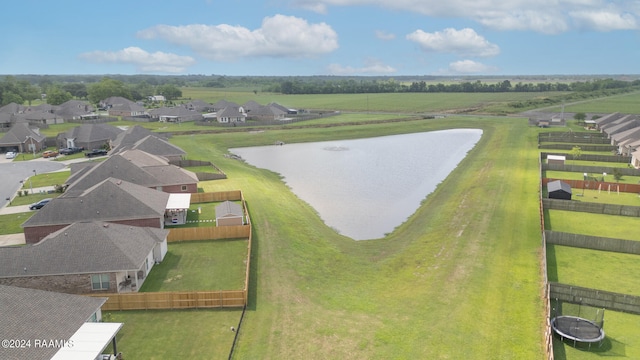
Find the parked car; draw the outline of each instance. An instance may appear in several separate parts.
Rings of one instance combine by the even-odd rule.
[[[70,147],[68,148],[63,148],[59,150],[59,153],[63,155],[69,155],[81,152],[85,149],[82,147]]]
[[[59,155],[58,151],[52,150],[48,150],[42,153],[44,158],[57,157]]]
[[[88,157],[103,156],[107,155],[107,150],[103,149],[94,149],[90,151],[85,153],[85,156]]]
[[[12,151],[10,151],[5,154],[6,159],[14,159],[17,155],[17,153]]]
[[[53,199],[50,198],[46,198],[30,205],[29,204],[29,209],[32,210],[40,209],[43,207]]]

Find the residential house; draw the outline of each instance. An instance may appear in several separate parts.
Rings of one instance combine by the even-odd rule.
[[[152,119],[156,119],[160,122],[170,122],[179,123],[193,121],[200,121],[204,119],[202,114],[188,109],[182,106],[176,106],[174,107],[164,107],[148,110],[149,115]]]
[[[152,135],[148,135],[148,136],[139,140],[131,146],[130,150],[138,150],[161,157],[169,161],[178,161],[182,159],[186,152],[179,147],[170,143],[165,139]]]
[[[226,124],[244,123],[246,120],[246,114],[242,108],[242,107],[238,108],[232,107],[228,107],[223,109],[216,112],[216,118],[219,123]]]
[[[205,113],[207,112],[214,111],[214,106],[211,104],[201,100],[194,100],[192,101],[187,103],[183,105],[183,106],[189,110],[194,111],[201,113]]]
[[[101,107],[107,110],[108,114],[111,116],[138,117],[144,117],[148,116],[148,115],[144,106],[138,104],[128,99],[121,97],[110,97],[100,102]]]
[[[624,116],[623,114],[616,112],[617,113],[613,113],[606,115],[605,115],[597,119],[595,119],[596,127],[599,129],[609,123],[615,121]]]
[[[31,126],[25,122],[18,122],[13,125],[9,131],[0,138],[0,151],[4,152],[13,151],[27,153],[33,153],[38,152],[45,148],[45,143],[46,137],[40,134],[39,129]]]
[[[244,214],[242,206],[240,204],[230,201],[225,201],[215,207],[216,225],[219,226],[223,226],[244,225]]]
[[[126,225],[94,221],[92,222],[76,222],[48,235],[36,244],[19,247],[0,247],[0,284],[74,294],[111,293],[138,291],[154,265],[162,261],[167,252],[167,238],[169,231],[164,229]]]
[[[640,145],[631,155],[631,165],[637,169],[640,169]]]
[[[98,118],[98,114],[95,113],[92,105],[85,101],[74,100],[70,100],[58,106],[54,111],[54,113],[62,117],[65,121],[72,120],[80,120],[93,119]]]
[[[25,359],[36,360],[101,359],[115,358],[117,351],[116,336],[123,324],[102,322],[101,306],[106,302],[107,298],[81,296],[10,286],[0,285],[0,303],[2,307],[0,314],[0,337],[12,341],[24,341],[21,346],[12,347],[6,346],[0,347],[0,358],[6,360],[20,360]],[[108,357],[103,352],[110,343],[113,349],[112,357]]]
[[[285,120],[287,113],[278,107],[269,105],[265,106],[261,105],[254,101],[249,101],[243,106],[247,113],[247,118],[251,120],[264,121]]]
[[[220,100],[211,106],[213,111],[217,112],[222,110],[226,108],[234,108],[238,109],[242,107],[237,103],[228,101],[223,99],[224,100]]]
[[[106,179],[113,178],[120,179],[141,186],[169,193],[196,193],[198,189],[198,179],[194,173],[171,164],[167,160],[140,150],[124,150],[123,152],[113,155],[101,162],[94,162],[88,165],[80,167],[72,167],[72,174],[68,179],[66,193],[72,193],[83,192]]]
[[[300,111],[296,109],[290,108],[288,108],[277,103],[271,103],[267,105],[269,106],[278,109],[290,115],[298,114]]]
[[[160,156],[170,161],[176,161],[182,159],[186,152],[177,146],[172,144],[161,134],[154,133],[143,127],[137,125],[128,128],[117,136],[115,140],[111,142],[111,153],[116,154],[125,150],[134,149],[141,150],[151,154]]]
[[[75,191],[71,188],[63,194],[51,201],[22,224],[27,245],[37,243],[48,235],[76,222],[98,221],[145,227],[164,228],[165,213],[170,194],[118,179],[108,178],[83,191]]]
[[[73,128],[59,135],[57,139],[60,148],[73,147],[83,147],[88,150],[93,149],[108,148],[110,144],[123,130],[108,124],[83,124]]]

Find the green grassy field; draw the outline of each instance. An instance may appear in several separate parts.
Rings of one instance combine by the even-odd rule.
[[[565,106],[565,112],[571,112],[600,113],[604,114],[617,112],[636,114],[640,113],[640,92],[634,92],[632,93],[619,95],[572,104]],[[559,112],[560,107],[557,107]]]
[[[206,191],[242,189],[248,202],[255,231],[249,306],[236,354],[237,359],[314,358],[538,358],[542,352],[542,330],[543,318],[539,264],[540,237],[538,224],[536,134],[523,119],[449,118],[445,120],[427,120],[388,124],[266,131],[261,133],[174,136],[171,141],[186,150],[190,157],[213,161],[228,174],[229,179],[201,184]],[[269,144],[278,139],[289,142],[366,137],[387,134],[435,130],[456,127],[478,127],[484,130],[483,138],[471,153],[408,221],[383,240],[357,242],[340,236],[322,222],[313,209],[293,195],[276,174],[253,168],[240,161],[224,158],[228,147]]]

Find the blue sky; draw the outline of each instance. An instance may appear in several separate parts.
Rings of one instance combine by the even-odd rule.
[[[614,0],[288,0],[247,1],[191,0],[173,1],[69,0],[51,1],[21,0],[2,5],[3,20],[0,24],[0,74],[176,74],[293,76],[316,75],[470,75],[639,74],[640,44],[640,1]]]

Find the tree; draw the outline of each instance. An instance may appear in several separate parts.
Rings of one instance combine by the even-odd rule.
[[[132,97],[130,89],[121,81],[112,79],[107,77],[108,78],[103,78],[100,82],[90,85],[87,90],[89,100],[93,103],[98,103],[101,101],[110,97],[117,96],[123,97],[129,99],[133,98]]]
[[[574,119],[579,121],[580,122],[584,121],[586,118],[586,114],[583,112],[578,112],[574,114]]]
[[[47,96],[47,103],[53,105],[59,105],[63,103],[72,99],[73,97],[69,92],[65,91],[58,87],[50,87]]]
[[[581,147],[579,146],[574,146],[570,152],[570,153],[575,161],[576,160],[580,158],[582,153]]]
[[[172,84],[165,84],[158,87],[157,92],[161,95],[162,95],[168,100],[174,100],[181,97],[182,93],[180,89],[176,86]]]

